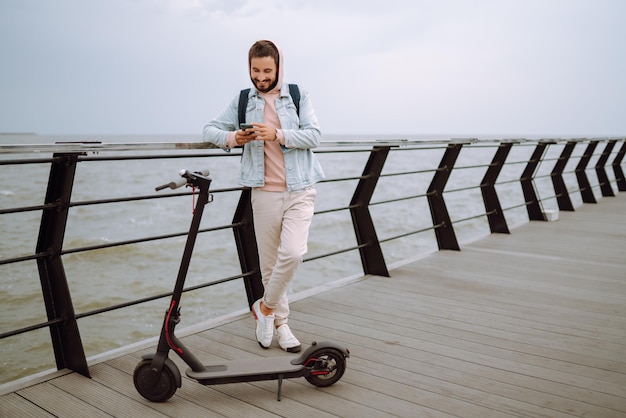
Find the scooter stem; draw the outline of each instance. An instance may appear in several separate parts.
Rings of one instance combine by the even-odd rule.
[[[192,219],[176,281],[169,308],[166,313],[157,349],[157,354],[153,362],[153,367],[160,369],[159,362],[161,367],[165,359],[159,361],[160,353],[164,353],[166,358],[170,348],[174,351],[195,371],[203,371],[205,367],[184,345],[175,335],[175,327],[180,321],[180,302],[198,232],[203,214],[204,208],[209,201],[209,189],[211,182],[210,178],[198,175],[189,172],[186,177],[189,184],[199,188],[199,196],[194,210]]]

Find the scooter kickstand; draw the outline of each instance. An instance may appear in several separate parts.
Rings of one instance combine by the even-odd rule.
[[[283,378],[283,374],[279,374],[278,377],[278,388],[277,397],[277,401],[281,401],[281,390]]]

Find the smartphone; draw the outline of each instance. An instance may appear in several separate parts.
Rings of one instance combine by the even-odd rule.
[[[254,127],[252,126],[254,125],[250,124],[241,123],[240,125],[240,129],[244,130],[251,129]]]

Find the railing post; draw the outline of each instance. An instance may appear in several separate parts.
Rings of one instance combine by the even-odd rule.
[[[252,275],[244,276],[244,283],[250,308],[254,302],[263,296],[264,288],[261,277],[259,256],[254,227],[251,199],[251,189],[247,188],[242,191],[233,219],[234,226],[233,231],[242,273],[252,272]]]
[[[601,191],[603,197],[614,197],[615,195],[610,184],[610,182],[605,169],[606,164],[615,145],[616,141],[612,140],[607,143],[607,144],[604,150],[598,160],[595,166],[596,173],[598,178]]]
[[[506,159],[514,143],[501,143],[498,148],[494,157],[485,174],[480,186],[483,200],[486,210],[491,233],[510,233],[498,197],[495,187],[497,179],[504,165]]]
[[[574,207],[570,198],[568,190],[563,178],[563,172],[572,154],[576,144],[573,140],[569,142],[567,142],[551,174],[552,181],[555,192],[559,210],[566,211],[575,211]]]
[[[364,273],[389,277],[389,273],[385,262],[383,253],[378,239],[373,221],[369,209],[369,204],[382,170],[388,154],[390,150],[389,146],[381,147],[375,146],[372,150],[363,172],[362,177],[357,186],[350,204],[350,211],[355,232]]]
[[[578,182],[583,202],[586,203],[597,203],[587,176],[585,171],[588,164],[597,146],[598,141],[591,141],[588,145],[575,170],[576,175]]]
[[[545,151],[549,144],[548,142],[540,142],[536,147],[520,179],[521,184],[529,218],[529,220],[546,221],[535,189],[534,180],[535,173]]]
[[[623,171],[621,167],[621,163],[624,158],[626,154],[626,139],[623,140],[622,146],[618,152],[612,164],[616,179],[619,191],[626,191],[626,179]]]
[[[446,149],[438,168],[432,180],[427,192],[427,196],[439,249],[442,250],[460,250],[456,236],[448,212],[443,195],[445,187],[458,156],[462,148],[462,144],[450,144]]]
[[[61,255],[68,216],[71,197],[78,158],[78,154],[54,154],[49,177],[45,199],[45,204],[55,207],[43,209],[38,239],[36,246],[36,253],[47,253],[47,256],[37,259],[38,268],[47,315],[49,321],[59,321],[49,325],[57,369],[67,368],[86,376],[90,376],[69,289]]]

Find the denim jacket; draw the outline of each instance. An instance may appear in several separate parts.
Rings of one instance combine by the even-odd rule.
[[[288,84],[284,83],[281,87],[280,95],[276,102],[276,108],[281,125],[281,130],[284,137],[284,143],[281,147],[284,157],[287,187],[288,191],[300,190],[309,187],[324,178],[324,173],[312,149],[319,145],[321,136],[318,122],[308,93],[301,89],[300,111],[299,118],[289,91]],[[244,186],[253,187],[262,187],[264,183],[264,141],[253,141],[243,145],[242,158],[239,174],[239,183]],[[239,94],[237,94],[226,108],[213,120],[204,127],[202,141],[210,142],[221,148],[230,151],[226,144],[228,133],[239,129],[238,122],[238,112]],[[263,122],[265,101],[253,86],[250,90],[246,114],[246,123]]]

